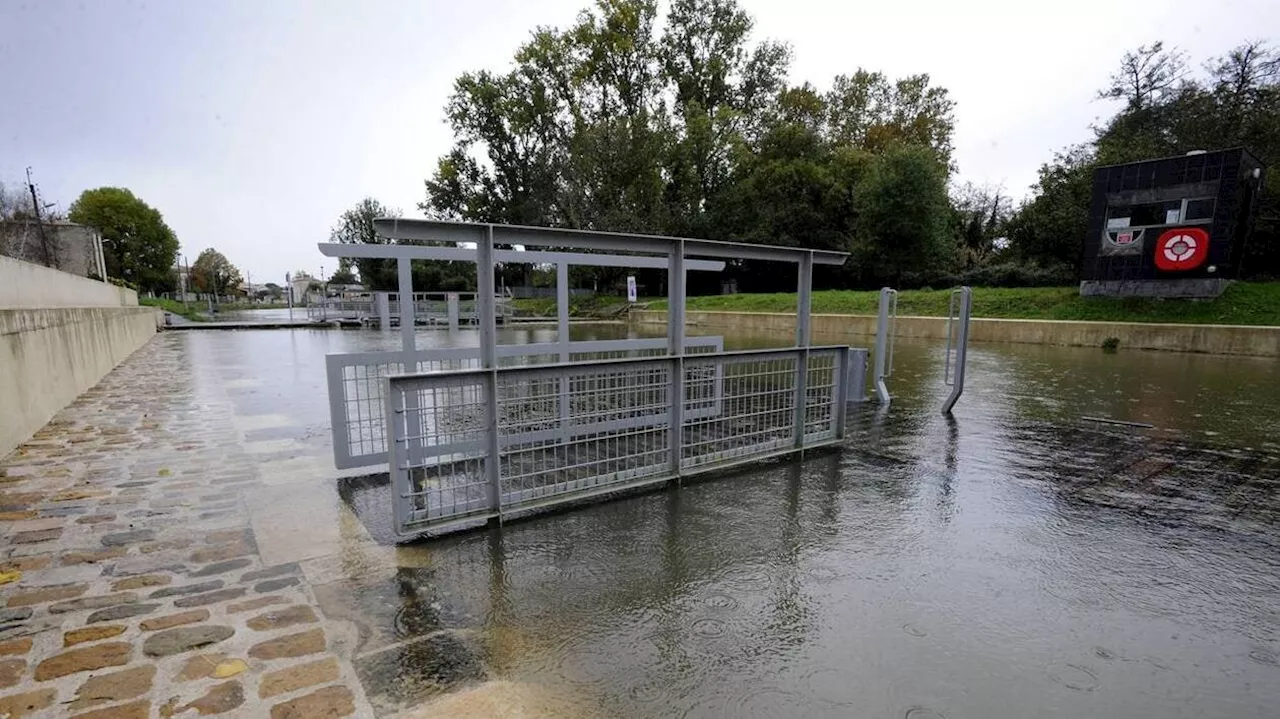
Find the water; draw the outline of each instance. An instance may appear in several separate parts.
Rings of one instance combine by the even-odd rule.
[[[852,417],[845,450],[756,468],[751,471],[389,552],[394,567],[362,563],[341,583],[316,591],[326,609],[341,604],[365,630],[365,650],[454,625],[474,629],[494,676],[566,699],[556,713],[611,716],[1102,717],[1272,717],[1280,697],[1280,498],[1280,367],[1274,360],[1003,345],[974,345],[967,389],[951,421],[940,416],[942,348],[935,344],[899,343],[889,411],[869,405]],[[288,437],[292,453],[318,458],[329,452],[323,353],[397,347],[398,335],[365,331],[191,332],[185,335],[197,376],[228,386],[246,415],[285,411],[301,421],[257,438]],[[575,339],[616,337],[635,330],[601,324],[575,328]],[[423,330],[419,345],[466,343],[470,334]],[[348,555],[376,552],[366,533],[344,531]],[[550,341],[554,330],[505,330],[505,341]],[[1151,423],[1151,430],[1094,425],[1082,415]],[[786,337],[728,337],[730,347],[786,344]],[[367,502],[356,509],[367,524],[385,509]]]

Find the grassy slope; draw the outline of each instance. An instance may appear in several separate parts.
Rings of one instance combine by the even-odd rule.
[[[1029,319],[1280,325],[1280,283],[1234,283],[1218,300],[1206,301],[1141,299],[1080,298],[1077,288],[974,288],[974,317]],[[795,294],[745,294],[689,298],[688,309],[751,312],[794,312]],[[853,314],[873,314],[877,311],[878,291],[835,291],[813,292],[813,312],[818,313]],[[899,293],[899,314],[903,316],[946,316],[950,290],[909,290]],[[649,304],[651,309],[665,309],[665,300]]]
[[[140,297],[139,304],[145,306],[157,307],[172,313],[194,321],[201,321],[207,318],[197,313],[197,304],[193,303],[188,310],[182,303],[174,300],[160,298]]]

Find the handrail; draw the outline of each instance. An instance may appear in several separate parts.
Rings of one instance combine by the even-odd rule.
[[[972,289],[966,286],[954,289],[951,294],[949,309],[944,371],[944,383],[953,388],[942,408],[942,414],[949,414],[963,392],[964,386],[972,300]],[[954,368],[951,359],[953,347],[956,353]]]
[[[884,380],[892,376],[893,352],[894,339],[896,335],[896,326],[898,291],[885,286],[880,292],[875,359],[875,384],[878,398],[881,403],[889,403],[891,398]]]

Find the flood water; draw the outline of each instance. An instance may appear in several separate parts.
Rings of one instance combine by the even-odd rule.
[[[406,605],[392,611],[396,633],[409,635],[423,611],[474,628],[495,677],[546,687],[582,716],[797,717],[1275,717],[1280,697],[1280,365],[1268,359],[1010,345],[973,345],[967,387],[950,421],[937,413],[943,397],[941,345],[899,342],[888,410],[869,402],[853,415],[844,447],[727,476],[396,550],[396,580],[429,588],[429,611],[417,590],[399,591]],[[398,347],[398,335],[368,331],[185,332],[197,378],[230,385],[244,414],[283,412],[300,420],[285,432],[295,453],[327,458],[329,447],[323,354]],[[616,325],[575,326],[575,339],[625,336],[638,330]],[[474,343],[473,334],[422,330],[419,345]],[[790,344],[787,336],[726,337],[728,348]],[[505,329],[503,341],[551,341],[554,329]],[[1099,425],[1085,415],[1148,423],[1152,429]],[[356,507],[366,527],[379,521],[367,496]]]

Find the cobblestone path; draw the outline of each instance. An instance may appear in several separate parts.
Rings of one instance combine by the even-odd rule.
[[[327,619],[299,562],[267,563],[256,539],[247,500],[262,484],[263,458],[246,452],[229,395],[189,366],[181,338],[160,335],[58,415],[32,439],[0,463],[0,717],[68,716],[99,719],[218,715],[311,718],[374,715],[353,663],[358,638],[351,622]]]

